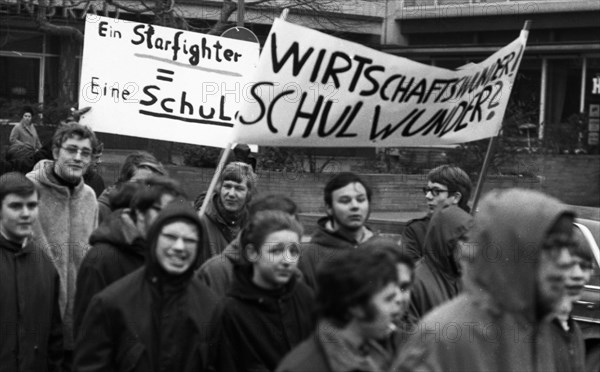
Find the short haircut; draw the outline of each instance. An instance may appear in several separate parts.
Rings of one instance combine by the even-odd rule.
[[[233,181],[238,183],[242,183],[245,181],[249,191],[247,201],[251,201],[251,197],[256,191],[257,178],[251,166],[245,163],[241,162],[233,162],[226,165],[221,173],[215,189],[218,193],[222,186],[225,181]]]
[[[471,195],[472,183],[467,173],[459,167],[450,165],[441,165],[431,170],[428,174],[428,181],[441,184],[448,188],[449,195],[457,192],[461,192],[461,199],[458,205],[459,207],[467,212],[471,212],[468,203]]]
[[[10,172],[0,176],[0,203],[2,203],[5,197],[10,194],[15,194],[23,197],[31,195],[34,193],[38,193],[34,183],[21,173],[17,172]]]
[[[574,245],[572,251],[571,249],[571,254],[591,263],[595,260],[593,254],[592,249],[584,234],[579,226],[575,225],[574,232]]]
[[[361,177],[354,173],[348,172],[342,172],[337,174],[329,180],[325,186],[324,191],[324,201],[326,206],[331,207],[332,203],[332,194],[334,191],[353,183],[360,183],[365,189],[367,194],[367,198],[370,204],[371,201],[372,191],[370,187]]]
[[[52,143],[54,149],[58,149],[62,147],[63,143],[67,140],[74,137],[78,137],[81,139],[89,139],[91,143],[91,150],[93,150],[98,146],[98,142],[95,133],[88,127],[74,122],[72,123],[64,124],[59,127],[54,134]]]
[[[21,116],[22,116],[26,113],[30,113],[33,117],[34,113],[34,111],[32,107],[30,106],[24,106],[21,111]]]
[[[130,207],[134,216],[136,210],[144,213],[158,201],[159,201],[164,194],[169,194],[176,198],[186,199],[187,197],[180,185],[178,181],[164,176],[152,176],[138,182],[142,185],[135,193],[131,200]]]
[[[371,320],[377,315],[371,303],[373,296],[391,283],[398,283],[398,275],[396,265],[390,258],[389,254],[380,250],[373,250],[361,248],[345,252],[341,255],[322,262],[317,268],[317,285],[316,306],[318,316],[329,320],[338,327],[344,327],[354,318],[349,309],[358,306],[366,310],[365,321]]]
[[[296,204],[292,199],[288,197],[283,195],[273,194],[264,194],[266,195],[261,195],[256,198],[252,202],[249,206],[249,213],[251,216],[261,211],[268,210],[276,210],[285,212],[293,216],[297,216],[298,208]]]
[[[137,151],[125,157],[126,158],[120,169],[119,176],[116,183],[126,182],[132,179],[137,169],[147,169],[158,175],[166,176],[168,175],[162,164],[151,154],[145,151]]]
[[[251,244],[258,251],[265,242],[265,240],[269,234],[280,231],[287,230],[295,232],[301,239],[303,231],[301,224],[291,215],[283,211],[271,210],[266,210],[255,213],[251,218],[249,222],[241,234],[240,243],[244,254],[242,254],[242,262],[247,264],[248,262],[245,252],[246,247]]]

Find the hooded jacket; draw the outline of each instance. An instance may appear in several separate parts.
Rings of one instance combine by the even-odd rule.
[[[30,243],[23,246],[17,243],[9,241],[0,234],[0,321],[2,325],[0,332],[0,372],[60,372],[63,355],[62,325],[58,302],[60,285],[58,275],[52,263],[45,254]]]
[[[81,180],[72,190],[66,186],[61,185],[54,174],[54,161],[41,160],[27,176],[38,188],[40,195],[39,213],[38,218],[34,224],[34,245],[44,250],[56,267],[60,278],[60,307],[63,318],[63,329],[65,349],[73,351],[73,311],[77,274],[81,263],[89,247],[88,240],[97,225],[98,207],[94,191]]]
[[[460,263],[456,262],[455,255],[458,239],[464,235],[472,226],[472,217],[456,205],[438,208],[432,216],[424,246],[424,258],[417,264],[413,286],[411,292],[411,300],[407,314],[409,324],[417,323],[422,316],[435,307],[457,296],[461,289],[460,276]]]
[[[185,372],[208,370],[210,363],[209,356],[214,355],[208,348],[215,344],[209,330],[209,326],[217,300],[213,293],[194,276],[201,250],[201,238],[197,247],[196,262],[180,275],[170,274],[163,269],[156,256],[157,241],[164,226],[182,220],[196,226],[201,235],[201,225],[196,213],[189,204],[174,202],[163,209],[150,228],[147,238],[149,249],[148,259],[144,267],[117,281],[93,297],[84,318],[78,338],[78,346],[75,353],[74,365],[76,371],[130,371],[149,372],[170,371]]]
[[[225,249],[222,253],[209,259],[201,265],[197,272],[198,278],[202,281],[220,298],[225,297],[230,288],[234,278],[234,266],[240,262],[241,258],[240,235],[238,235]]]
[[[239,233],[246,222],[248,213],[245,207],[235,219],[228,219],[220,213],[216,205],[218,202],[219,195],[215,194],[208,204],[205,213],[200,218],[205,229],[203,237],[205,250],[204,256],[199,264],[202,264],[211,257],[221,254],[224,250],[233,240]]]
[[[76,335],[92,297],[117,280],[138,269],[144,265],[147,251],[145,240],[140,234],[127,210],[117,210],[111,214],[103,224],[95,230],[90,239],[91,248],[86,255],[80,267],[77,279],[77,288],[74,307],[74,328]]]
[[[549,230],[561,215],[571,213],[555,199],[533,190],[512,189],[490,193],[482,200],[475,222],[471,243],[473,250],[470,254],[471,261],[465,274],[465,292],[449,302],[435,309],[424,318],[394,364],[393,371],[528,371],[551,372],[556,370],[552,357],[552,345],[549,332],[551,323],[546,319],[539,319],[539,303],[536,295],[539,258],[544,240]]]
[[[298,344],[311,334],[313,330],[312,316],[314,301],[313,293],[304,283],[297,281],[295,275],[282,289],[268,290],[256,286],[252,281],[252,265],[236,265],[234,272],[234,281],[228,295],[219,304],[215,325],[219,328],[217,370],[225,372],[246,371],[274,371],[281,359]]]
[[[310,238],[310,242],[302,244],[302,251],[298,266],[303,275],[304,282],[315,291],[316,289],[316,274],[317,266],[322,262],[342,254],[348,250],[357,248],[366,243],[381,240],[387,240],[374,233],[367,241],[361,243],[351,240],[344,236],[335,232],[330,231],[325,227],[330,217],[323,217],[317,221],[317,229]]]

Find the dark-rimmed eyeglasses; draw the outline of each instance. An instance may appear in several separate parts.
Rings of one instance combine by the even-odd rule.
[[[432,188],[427,187],[423,187],[422,190],[425,195],[426,195],[430,192],[435,197],[437,197],[440,193],[450,191],[447,189],[442,189],[434,187]]]
[[[92,151],[88,149],[84,148],[82,149],[75,146],[69,146],[65,147],[60,147],[63,149],[71,156],[75,156],[79,153],[83,159],[90,159],[92,155]]]

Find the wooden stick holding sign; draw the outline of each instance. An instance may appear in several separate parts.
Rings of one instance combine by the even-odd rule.
[[[485,180],[491,159],[494,154],[496,146],[498,140],[498,136],[501,132],[502,129],[501,126],[497,136],[491,137],[489,141],[481,172],[480,172],[476,186],[471,213],[474,215],[476,213],[477,209],[478,202],[482,192],[483,184]],[[530,20],[526,20],[523,28],[521,33],[527,40],[532,21]]]
[[[203,201],[202,205],[199,211],[199,216],[203,216],[206,210],[208,203],[212,198],[217,182],[226,164],[225,163],[229,156],[234,145],[233,143],[229,143],[226,147],[222,149],[220,156],[219,162],[208,189],[206,193],[206,196]],[[289,11],[286,7],[283,11],[280,18],[285,20]]]

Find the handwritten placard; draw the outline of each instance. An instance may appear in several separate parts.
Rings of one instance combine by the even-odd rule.
[[[363,46],[276,19],[263,51],[249,89],[251,96],[242,108],[239,117],[240,124],[235,129],[237,142],[263,145],[343,147],[360,146],[421,146],[452,145],[497,135],[526,44],[526,33],[482,62],[468,65],[456,70],[447,70],[376,51]]]
[[[258,60],[259,44],[146,24],[88,15],[86,22],[79,103],[80,107],[91,106],[92,110],[83,117],[81,122],[90,126],[96,131],[195,144],[223,147],[230,141],[246,83],[246,75],[254,70]]]

